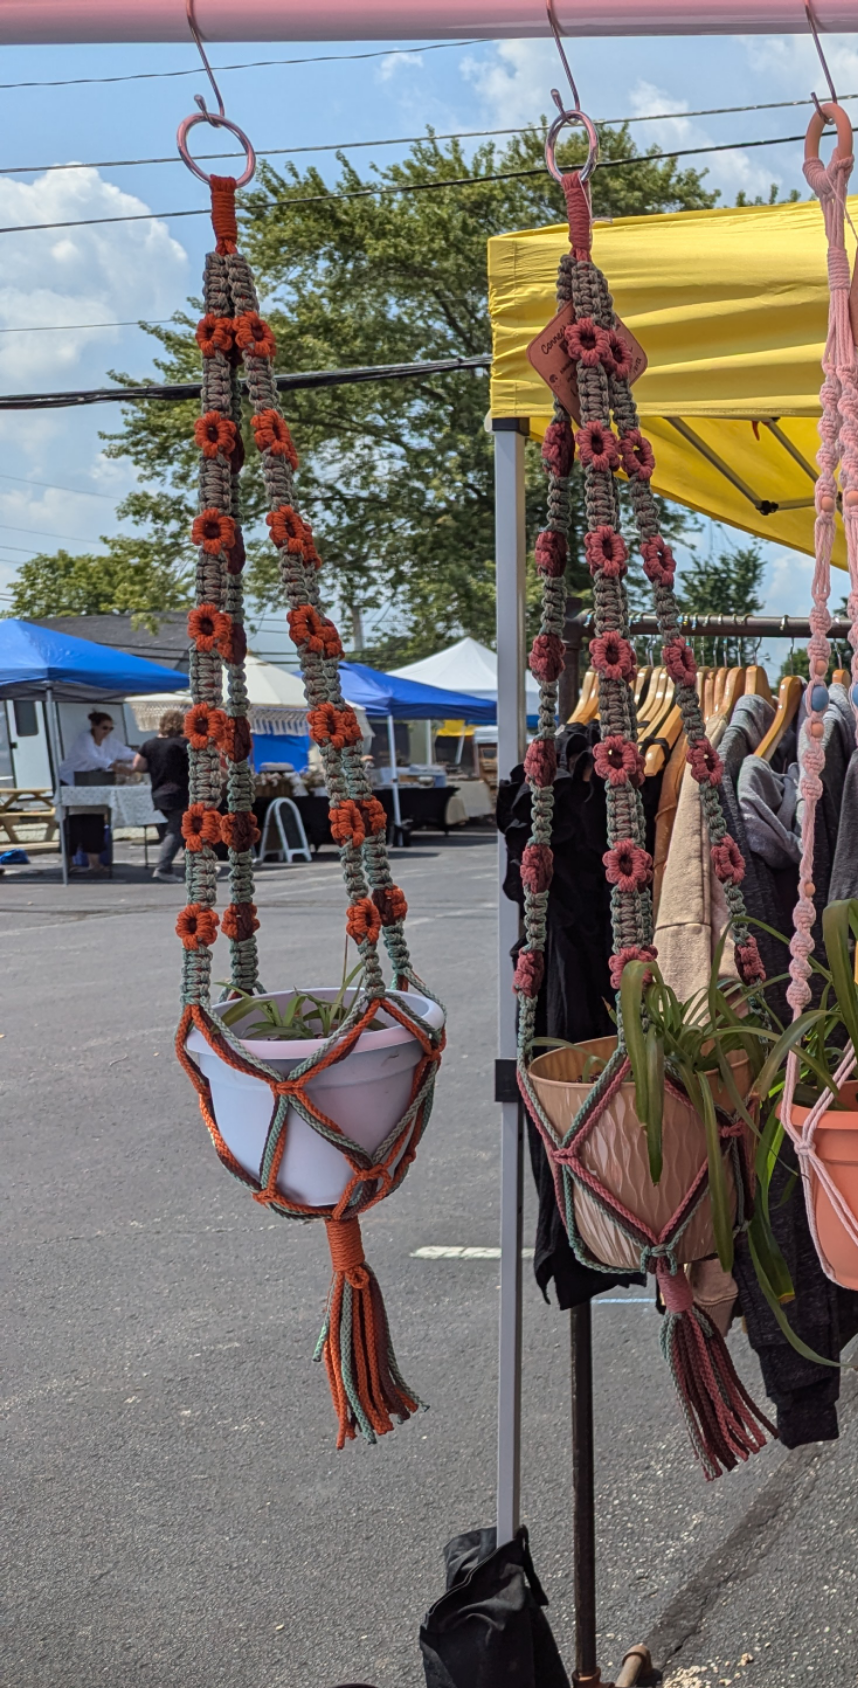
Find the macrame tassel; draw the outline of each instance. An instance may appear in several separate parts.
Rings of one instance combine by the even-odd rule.
[[[724,1338],[704,1313],[694,1305],[691,1284],[681,1267],[673,1274],[663,1258],[657,1262],[657,1278],[665,1308],[661,1338],[662,1352],[670,1367],[694,1449],[707,1479],[711,1481],[761,1449],[766,1443],[765,1430],[776,1440],[778,1431],[758,1409],[738,1377]]]
[[[393,1418],[402,1423],[424,1405],[405,1383],[398,1368],[392,1346],[383,1297],[375,1275],[365,1260],[359,1220],[355,1217],[326,1222],[334,1273],[327,1313],[314,1358],[324,1360],[334,1405],[339,1418],[338,1449],[355,1437],[358,1429],[370,1443],[394,1428]]]

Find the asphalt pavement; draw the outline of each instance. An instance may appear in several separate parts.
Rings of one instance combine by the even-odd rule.
[[[3,1688],[326,1688],[342,1683],[421,1688],[418,1623],[443,1586],[441,1548],[452,1534],[494,1521],[497,1263],[490,1253],[427,1257],[420,1249],[492,1250],[498,1240],[498,1111],[493,1102],[496,851],[491,834],[475,831],[396,852],[396,873],[408,896],[414,963],[449,1006],[449,1044],[430,1128],[405,1186],[365,1221],[365,1245],[385,1292],[401,1369],[431,1408],[373,1448],[357,1443],[338,1453],[324,1370],[311,1364],[330,1274],[322,1227],[285,1224],[260,1208],[219,1166],[172,1048],[181,955],[173,927],[184,891],[148,881],[139,866],[119,864],[114,880],[62,887],[42,868],[0,880],[2,1148],[5,1438]],[[648,1639],[673,1688],[858,1683],[856,1379],[846,1375],[840,1443],[788,1453],[773,1445],[731,1476],[707,1486],[693,1462],[659,1352],[657,1314],[642,1289],[605,1296],[594,1306],[601,1664],[607,1678],[631,1644]],[[525,1266],[523,1509],[557,1640],[572,1670],[568,1318],[541,1299]],[[309,864],[265,868],[260,881],[262,977],[272,985],[319,985],[340,977],[344,898],[331,853]],[[730,1341],[746,1381],[760,1395],[759,1370],[740,1333]],[[525,1243],[533,1239],[529,1189]]]

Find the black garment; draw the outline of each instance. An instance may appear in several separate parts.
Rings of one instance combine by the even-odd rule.
[[[105,816],[100,813],[72,812],[68,816],[68,844],[69,856],[74,857],[80,849],[89,855],[100,855],[105,849]]]
[[[599,737],[598,725],[568,728],[559,740],[553,830],[554,872],[548,906],[545,979],[537,1010],[536,1033],[576,1042],[611,1034],[615,1029],[609,1011],[614,999],[608,968],[611,950],[610,893],[602,858],[607,845],[607,818],[604,783],[593,775],[592,747]],[[535,1276],[544,1296],[553,1277],[559,1306],[567,1310],[617,1285],[643,1282],[639,1276],[614,1276],[588,1267],[576,1259],[559,1212],[551,1169],[539,1134],[528,1115],[528,1134],[532,1169],[539,1199],[534,1259]],[[498,790],[497,821],[507,843],[508,867],[504,885],[505,894],[524,908],[519,862],[530,835],[531,794],[520,765]]]
[[[744,761],[759,745],[775,718],[774,707],[762,696],[749,695],[739,699],[719,747],[725,774],[718,789],[727,829],[745,858],[745,875],[742,888],[750,917],[787,935],[783,942],[757,927],[752,928],[768,978],[773,979],[786,972],[789,964],[788,937],[792,930],[791,919],[787,920],[774,876],[764,863],[751,851],[737,791],[739,772]],[[771,987],[766,996],[781,1023],[787,1024],[791,1017],[785,983]]]
[[[140,753],[146,760],[151,781],[153,806],[165,813],[186,809],[189,801],[189,789],[188,748],[186,739],[177,737],[153,737],[142,745]]]
[[[852,752],[845,777],[836,844],[829,891],[829,901],[838,901],[858,897],[858,748]]]
[[[427,1688],[569,1688],[569,1680],[543,1609],[549,1603],[533,1568],[526,1529],[520,1528],[514,1541],[497,1548],[495,1528],[471,1531],[453,1539],[443,1551],[447,1572],[447,1591],[430,1610],[421,1626],[420,1639]]]

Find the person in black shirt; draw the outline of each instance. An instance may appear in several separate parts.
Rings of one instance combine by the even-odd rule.
[[[163,812],[165,824],[161,832],[161,846],[153,877],[156,881],[176,883],[172,864],[182,844],[181,821],[189,800],[188,746],[184,734],[184,716],[180,709],[170,709],[161,716],[158,736],[145,741],[132,764],[135,770],[149,771],[151,781],[153,806]]]

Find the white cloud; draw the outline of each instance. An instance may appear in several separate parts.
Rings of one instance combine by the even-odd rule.
[[[424,69],[424,62],[422,54],[407,55],[392,53],[382,59],[376,71],[376,80],[383,83],[389,82],[396,76],[404,75],[415,69],[420,70]]]
[[[492,124],[507,127],[530,124],[552,110],[550,91],[562,73],[553,43],[539,40],[509,40],[499,44],[492,59],[465,57],[460,64],[460,73],[474,87]]]
[[[785,94],[806,99],[813,88],[822,100],[828,93],[825,76],[812,38],[809,33],[801,35],[741,38],[737,43],[744,52],[753,71],[763,74],[770,86],[777,83]],[[840,95],[858,92],[858,57],[853,36],[826,34],[822,38],[823,50],[837,90]]]

